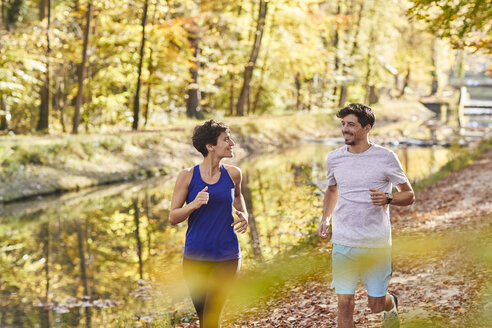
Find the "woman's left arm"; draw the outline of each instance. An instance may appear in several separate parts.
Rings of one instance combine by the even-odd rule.
[[[235,227],[235,231],[242,233],[246,232],[248,227],[248,213],[243,195],[241,190],[242,174],[241,170],[235,166],[227,165],[227,169],[235,185],[235,190],[233,204],[234,208],[236,209],[235,214],[239,218],[230,225]]]

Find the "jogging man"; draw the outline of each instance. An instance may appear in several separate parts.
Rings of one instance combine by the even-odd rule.
[[[331,238],[333,244],[332,257],[332,267],[333,279],[332,286],[338,295],[338,328],[353,328],[354,296],[359,277],[367,290],[369,307],[375,314],[384,311],[384,328],[393,328],[401,326],[397,311],[398,303],[396,296],[387,291],[392,272],[391,259],[391,230],[389,212],[389,205],[405,206],[413,203],[415,199],[413,190],[395,153],[383,147],[370,142],[368,136],[375,122],[375,117],[370,107],[362,104],[351,104],[338,112],[337,117],[341,118],[341,129],[346,145],[328,154],[327,159],[327,173],[328,187],[325,193],[322,219],[318,231],[321,238],[326,239]],[[398,191],[392,193],[393,184]]]

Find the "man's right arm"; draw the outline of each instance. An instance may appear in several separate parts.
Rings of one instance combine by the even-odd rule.
[[[331,224],[331,216],[332,214],[338,199],[337,185],[330,185],[325,192],[323,204],[323,213],[320,225],[318,229],[318,233],[321,238],[326,239],[331,238],[331,231],[329,228]]]

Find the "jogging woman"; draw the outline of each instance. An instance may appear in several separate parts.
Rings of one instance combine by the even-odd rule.
[[[172,198],[169,220],[173,226],[188,219],[183,265],[183,272],[193,303],[198,315],[201,328],[219,328],[220,315],[228,292],[240,267],[241,254],[236,233],[245,233],[248,227],[248,215],[241,189],[242,172],[238,167],[221,163],[222,158],[233,158],[235,142],[231,137],[229,128],[224,124],[210,120],[199,126],[195,127],[192,139],[193,145],[204,157],[202,162],[194,167],[182,170],[178,175]],[[236,221],[232,215],[235,208]]]

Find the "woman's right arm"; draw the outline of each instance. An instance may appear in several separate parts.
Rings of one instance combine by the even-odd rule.
[[[182,222],[186,220],[192,212],[208,202],[208,198],[207,187],[202,190],[193,201],[183,206],[186,200],[188,193],[188,187],[191,180],[192,174],[192,170],[184,170],[179,173],[177,178],[172,198],[170,211],[169,216],[169,221],[171,225],[175,225]]]

